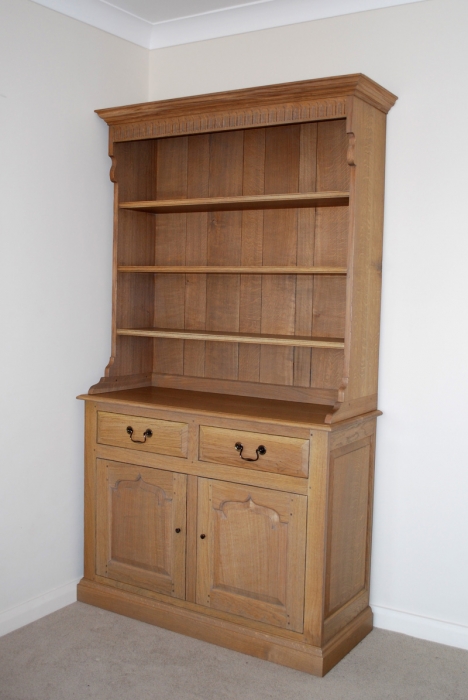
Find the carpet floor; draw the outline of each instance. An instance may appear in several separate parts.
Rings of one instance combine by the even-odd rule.
[[[308,700],[468,700],[468,651],[441,645],[382,630],[375,630],[322,679],[218,647],[80,603],[76,603],[0,638],[0,700]]]

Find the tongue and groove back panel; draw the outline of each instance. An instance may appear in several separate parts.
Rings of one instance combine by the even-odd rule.
[[[114,144],[119,201],[155,200],[349,190],[348,139],[345,119]],[[118,273],[116,328],[161,328],[343,338],[345,333],[346,277],[337,275],[279,275]],[[348,207],[320,207],[314,208],[157,214],[119,210],[117,255],[119,265],[322,266],[347,267]],[[156,338],[118,336],[113,373],[120,375],[152,374],[152,384],[333,404],[343,376],[343,350]]]

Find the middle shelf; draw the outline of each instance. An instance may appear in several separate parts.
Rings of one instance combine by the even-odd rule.
[[[181,339],[186,340],[198,340],[219,342],[257,344],[336,349],[344,349],[344,338],[331,338],[298,336],[284,335],[211,331],[203,330],[179,330],[163,328],[117,328],[117,335],[126,336]]]
[[[181,274],[251,274],[256,275],[260,274],[271,275],[347,275],[347,267],[315,266],[308,267],[300,266],[216,266],[198,266],[176,265],[166,266],[122,265],[117,268],[118,272],[127,273],[148,273]]]
[[[153,213],[172,213],[255,210],[314,207],[333,207],[349,205],[349,191],[324,191],[318,192],[277,194],[245,195],[226,197],[213,197],[190,199],[181,199],[121,202],[118,208],[123,209]]]

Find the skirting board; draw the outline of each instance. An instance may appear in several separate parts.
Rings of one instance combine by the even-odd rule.
[[[379,606],[372,605],[374,616],[374,627],[383,629],[434,642],[468,650],[468,627],[418,615],[399,611]],[[0,636],[7,634],[77,601],[76,587],[79,580],[76,580],[0,613]]]
[[[374,615],[374,627],[396,632],[410,636],[446,645],[468,650],[468,626],[461,625],[414,614],[395,610],[383,607],[371,605]]]
[[[79,579],[71,582],[7,610],[0,612],[0,637],[22,627],[77,601],[77,594],[76,589]]]

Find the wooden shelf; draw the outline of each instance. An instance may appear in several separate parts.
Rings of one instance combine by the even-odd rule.
[[[301,347],[310,347],[336,349],[344,349],[344,339],[334,338],[327,338],[281,335],[268,335],[264,334],[192,330],[179,330],[159,328],[136,328],[134,329],[117,329],[117,334],[124,336],[151,337],[210,341],[236,343],[259,344]]]
[[[313,275],[317,274],[330,275],[347,275],[347,268],[343,267],[328,267],[324,266],[314,267],[274,266],[118,266],[118,272],[129,273],[200,274],[262,274]]]
[[[154,213],[173,213],[223,211],[273,209],[316,207],[347,206],[349,202],[349,192],[337,191],[330,191],[326,192],[316,192],[285,194],[239,196],[231,197],[217,197],[189,199],[146,201],[123,202],[119,204],[119,208]]]

